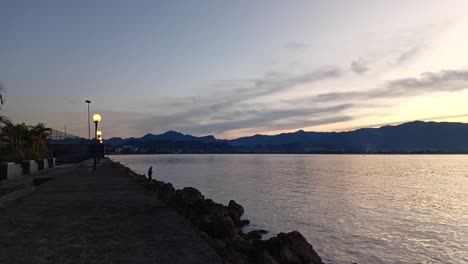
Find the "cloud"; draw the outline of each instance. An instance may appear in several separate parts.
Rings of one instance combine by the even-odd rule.
[[[468,71],[458,70],[452,70],[424,73],[417,77],[397,79],[388,81],[382,85],[366,91],[356,90],[341,92],[324,93],[309,97],[283,101],[287,104],[269,104],[257,100],[267,95],[286,91],[297,85],[319,81],[340,76],[340,72],[336,69],[321,69],[314,71],[297,75],[275,72],[266,73],[262,78],[249,80],[248,82],[242,81],[242,86],[226,92],[218,92],[204,96],[174,99],[165,103],[171,106],[170,110],[163,111],[159,109],[160,114],[151,114],[134,122],[133,131],[155,132],[173,129],[188,133],[203,134],[221,134],[231,130],[248,129],[256,129],[260,131],[294,129],[317,125],[328,124],[353,120],[352,116],[345,114],[349,110],[363,108],[374,108],[380,106],[361,103],[373,99],[385,99],[419,95],[434,92],[441,92],[457,91],[468,88]]]
[[[65,97],[63,97],[63,100],[68,103],[72,105],[78,105],[78,104],[77,100],[71,98]]]
[[[419,55],[425,48],[425,46],[423,45],[416,45],[407,50],[406,50],[398,56],[396,60],[396,64],[403,64],[410,61]]]
[[[305,43],[301,42],[287,42],[283,45],[286,49],[294,51],[304,51],[308,49],[309,47],[309,45]]]
[[[152,131],[164,127],[168,129],[177,129],[193,133],[215,133],[237,128],[245,128],[279,120],[286,117],[299,116],[319,111],[318,109],[279,109],[275,106],[263,104],[258,102],[262,97],[289,90],[299,85],[316,82],[341,76],[340,69],[330,67],[299,74],[294,74],[274,71],[266,73],[263,77],[249,80],[231,81],[233,87],[227,92],[217,92],[204,96],[168,99],[153,106],[164,114],[157,114],[137,123],[135,128],[144,131]],[[252,104],[248,102],[258,101]]]
[[[362,74],[368,71],[369,70],[364,64],[361,60],[357,60],[359,61],[352,61],[350,68],[351,70],[352,71],[357,74]]]
[[[338,115],[334,115],[327,117],[319,117],[310,119],[306,119],[296,120],[292,122],[289,122],[281,124],[276,124],[270,125],[264,128],[265,131],[278,130],[284,130],[301,129],[305,127],[308,127],[328,124],[332,124],[342,122],[350,121],[354,119],[353,117],[345,115],[339,114]]]
[[[444,70],[446,71],[422,73],[419,78],[406,78],[393,80],[389,81],[380,87],[365,91],[350,91],[342,92],[324,93],[309,97],[290,100],[286,101],[292,104],[303,103],[307,104],[311,103],[324,102],[338,103],[340,102],[357,100],[380,99],[394,98],[410,96],[415,96],[435,92],[453,92],[468,89],[468,71],[462,70]]]
[[[343,104],[329,107],[306,108],[302,108],[279,110],[269,110],[256,114],[250,118],[240,119],[203,124],[187,127],[185,128],[197,133],[220,133],[231,130],[258,127],[280,129],[300,128],[307,124],[322,124],[328,120],[331,121],[336,122],[337,115],[344,110],[351,108],[352,104]],[[301,122],[289,122],[290,118],[300,118]]]

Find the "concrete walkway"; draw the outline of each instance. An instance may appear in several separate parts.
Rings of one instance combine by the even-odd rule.
[[[0,209],[0,263],[162,263],[223,263],[213,251],[176,212],[157,200],[153,193],[147,191],[140,185],[134,182],[120,170],[112,167],[110,161],[105,160],[98,168],[97,172],[90,171],[91,163],[88,162],[50,173],[55,179],[37,187],[35,191],[19,200]]]

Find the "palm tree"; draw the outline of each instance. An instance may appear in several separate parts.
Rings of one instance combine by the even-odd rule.
[[[16,128],[14,124],[9,120],[7,119],[3,119],[2,122],[1,132],[2,136],[2,142],[9,144],[12,148],[13,147],[16,145]]]
[[[24,156],[24,152],[22,148],[25,136],[25,124],[16,125],[7,119],[2,121],[2,125],[0,129],[2,135],[1,139],[2,143],[2,149],[3,155],[6,160],[13,161],[20,161]]]
[[[30,134],[32,146],[32,151],[42,157],[47,153],[47,147],[48,139],[52,131],[51,129],[46,127],[47,126],[43,123],[38,123],[37,125],[30,128]]]

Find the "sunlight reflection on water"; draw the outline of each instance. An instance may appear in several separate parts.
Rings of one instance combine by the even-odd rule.
[[[271,155],[124,155],[110,157],[127,165],[137,172],[144,174],[150,166],[154,166],[155,177],[173,183],[176,188],[191,186],[198,188],[205,196],[226,204],[231,198],[245,206],[247,219],[251,220],[251,229],[262,228],[275,232],[298,230],[308,239],[327,263],[468,263],[468,156],[461,155]]]

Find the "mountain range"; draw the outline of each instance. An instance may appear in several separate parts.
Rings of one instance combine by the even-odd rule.
[[[468,124],[449,122],[431,122],[416,121],[393,126],[384,126],[377,128],[363,128],[352,131],[338,132],[308,132],[301,130],[294,132],[275,135],[257,135],[229,140],[217,139],[213,136],[198,137],[184,134],[174,131],[170,131],[158,135],[148,134],[140,138],[111,138],[106,141],[106,145],[111,148],[119,148],[129,152],[160,153],[468,153]]]

